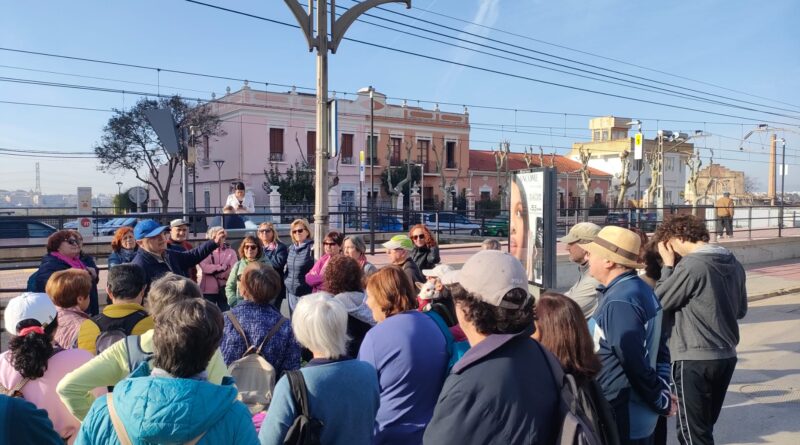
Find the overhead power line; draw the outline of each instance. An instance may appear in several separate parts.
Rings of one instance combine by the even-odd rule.
[[[505,72],[498,70],[455,61],[416,52],[365,41],[349,37],[344,37],[345,40],[364,45],[440,62],[517,79],[578,91],[599,95],[672,108],[746,120],[764,122],[764,120],[717,112],[639,98],[589,89],[571,85],[548,81],[524,75]],[[194,0],[184,0],[190,3],[228,12],[293,28],[298,28],[300,26],[236,10]],[[794,126],[795,124],[780,122],[780,125]],[[767,114],[777,114],[761,111]],[[771,123],[778,123],[771,121],[765,121]]]

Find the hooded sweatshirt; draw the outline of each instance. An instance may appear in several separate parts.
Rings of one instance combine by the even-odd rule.
[[[715,360],[735,357],[739,336],[738,320],[747,314],[746,274],[743,267],[729,250],[717,245],[704,245],[685,257],[674,267],[663,267],[661,279],[656,284],[655,291],[667,316],[668,322],[673,323],[669,345],[672,360]]]
[[[237,391],[231,378],[225,378],[220,386],[202,380],[151,376],[149,367],[143,363],[130,377],[116,385],[112,394],[116,411],[133,443],[185,443],[204,433],[197,445],[216,444],[259,444],[248,408],[236,399]],[[109,414],[106,397],[100,397],[95,401],[80,430],[78,444],[115,444],[119,442]]]
[[[313,295],[324,295],[333,297],[344,305],[348,313],[347,332],[349,339],[347,347],[347,357],[356,357],[367,332],[376,324],[370,309],[366,304],[366,297],[365,293],[356,291],[348,292],[344,292],[334,295],[325,291],[323,291]]]

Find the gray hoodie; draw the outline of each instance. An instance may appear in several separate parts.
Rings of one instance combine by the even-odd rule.
[[[371,326],[375,326],[376,323],[369,308],[366,304],[366,297],[364,292],[345,292],[335,295],[328,292],[322,291],[312,295],[324,295],[333,297],[344,305],[349,315],[362,322],[367,323]]]
[[[669,347],[672,361],[687,360],[714,360],[735,357],[739,336],[738,320],[746,316],[747,308],[746,275],[743,267],[729,250],[717,245],[704,245],[680,260],[674,268],[664,266],[661,278],[656,285],[655,290],[665,313],[665,326],[672,326]]]

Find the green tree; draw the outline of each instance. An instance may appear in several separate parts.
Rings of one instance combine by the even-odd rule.
[[[128,196],[127,192],[117,194],[113,197],[112,202],[116,213],[122,213],[126,211],[131,211],[131,209],[136,212],[136,205],[132,202]]]
[[[94,150],[100,163],[99,170],[108,173],[116,173],[122,171],[132,172],[137,179],[154,190],[162,205],[161,212],[167,212],[169,204],[169,192],[172,180],[180,163],[180,158],[169,154],[161,144],[145,116],[145,110],[160,108],[169,108],[177,125],[180,147],[187,147],[186,135],[190,126],[199,129],[200,137],[209,136],[222,136],[226,134],[221,125],[221,120],[214,114],[209,106],[202,105],[192,106],[180,96],[176,95],[171,97],[157,100],[146,98],[141,99],[129,110],[114,109],[114,114],[103,129],[100,143],[95,145]]]
[[[265,191],[270,192],[270,186],[279,186],[278,190],[281,194],[281,202],[288,204],[302,204],[314,201],[315,197],[314,170],[305,168],[298,161],[294,165],[289,167],[285,173],[280,172],[276,164],[271,163],[269,169],[264,170],[266,181],[262,184]]]

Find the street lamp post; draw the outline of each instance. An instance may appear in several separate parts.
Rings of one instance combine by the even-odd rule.
[[[637,171],[637,220],[637,227],[641,229],[641,206],[642,202],[641,195],[641,173],[643,165],[643,146],[641,151],[634,150],[634,158]],[[637,134],[642,134],[642,124],[640,120],[633,120],[626,124],[630,126],[637,125]],[[640,141],[643,145],[643,136],[638,136]],[[623,173],[627,175],[627,172]]]
[[[216,166],[217,166],[218,170],[218,189],[220,204],[220,210],[222,207],[224,202],[222,197],[221,176],[221,169],[225,161],[220,159],[213,161]]]
[[[118,195],[121,195],[121,187],[123,183],[124,182],[119,181],[115,183],[118,185]]]
[[[784,213],[785,197],[784,190],[786,171],[785,156],[786,146],[786,142],[785,138],[781,138],[776,141],[782,142],[782,147],[781,174],[781,199],[779,211],[778,237],[782,237],[782,231],[784,223]]]
[[[374,183],[374,175],[375,147],[374,124],[374,88],[369,85],[370,109],[370,139],[369,143],[370,157],[370,195],[372,199],[372,206],[370,206],[370,254],[374,256],[375,236],[374,219],[376,202],[375,198]]]
[[[297,21],[308,43],[309,51],[316,49],[317,81],[316,161],[315,192],[314,238],[322,240],[328,227],[329,216],[328,201],[328,138],[328,51],[335,53],[348,28],[361,14],[374,7],[387,3],[400,2],[405,3],[407,8],[411,8],[411,0],[365,0],[351,7],[337,19],[335,0],[331,0],[331,17],[329,17],[327,0],[308,0],[308,14],[303,9],[298,0],[284,0]],[[322,255],[322,243],[315,243],[314,250],[317,258]],[[316,24],[314,7],[316,3]],[[330,22],[330,41],[328,38]]]

